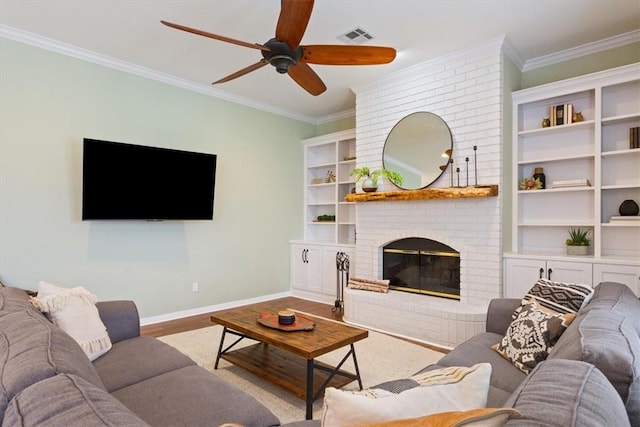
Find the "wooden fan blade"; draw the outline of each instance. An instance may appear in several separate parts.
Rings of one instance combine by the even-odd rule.
[[[326,91],[326,87],[318,75],[303,61],[299,60],[296,64],[289,67],[288,72],[292,79],[308,92],[313,95],[316,96]]]
[[[303,54],[302,58],[305,62],[313,64],[334,65],[373,65],[390,63],[395,59],[396,53],[395,49],[387,47],[368,46],[332,45],[308,45],[303,47]]]
[[[270,51],[270,49],[266,47],[259,44],[255,43],[254,44],[242,41],[219,35],[196,29],[173,23],[167,21],[161,20],[161,23],[172,28],[178,29],[183,31],[226,42],[242,46],[260,50],[265,51]]]
[[[282,0],[281,5],[281,9],[275,33],[275,38],[280,41],[285,42],[293,51],[299,46],[305,31],[312,12],[314,0]]]
[[[223,83],[234,79],[249,73],[263,67],[269,63],[265,59],[261,59],[260,61],[256,63],[242,69],[212,83],[213,84]]]

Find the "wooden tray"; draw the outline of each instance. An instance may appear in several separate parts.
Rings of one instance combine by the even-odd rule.
[[[261,325],[280,330],[285,331],[308,331],[313,329],[315,325],[314,321],[306,317],[296,314],[296,319],[294,323],[290,325],[284,325],[279,323],[277,313],[262,313],[257,320]]]

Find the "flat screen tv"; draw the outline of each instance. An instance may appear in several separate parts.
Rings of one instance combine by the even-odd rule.
[[[85,138],[83,146],[82,220],[212,220],[217,155],[169,149],[143,146]]]

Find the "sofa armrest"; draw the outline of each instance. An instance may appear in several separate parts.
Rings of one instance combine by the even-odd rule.
[[[105,325],[112,343],[116,343],[123,340],[140,336],[140,322],[137,307],[133,301],[105,301],[96,303],[99,313],[101,319]]]
[[[502,335],[504,335],[512,321],[512,314],[520,304],[521,299],[513,298],[498,298],[490,301],[487,313],[486,326],[486,331]]]

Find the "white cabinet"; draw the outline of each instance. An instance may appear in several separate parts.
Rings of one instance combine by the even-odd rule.
[[[304,204],[305,240],[309,241],[330,243],[355,244],[355,204],[351,202],[345,202],[345,198],[355,186],[355,180],[349,175],[355,167],[355,130],[349,130],[321,136],[303,141],[304,147],[304,169],[305,189]]]
[[[561,282],[586,284],[585,285],[593,286],[593,267],[591,262],[582,262],[537,258],[505,257],[504,274],[504,296],[508,298],[522,298],[527,291],[532,287],[539,278],[544,278]]]
[[[291,248],[291,285],[296,288],[313,292],[322,292],[323,282],[322,276],[324,267],[323,262],[323,248],[321,245],[301,244],[294,244]]]
[[[350,271],[354,271],[355,247],[348,245],[315,244],[307,242],[297,242],[291,244],[291,282],[292,294],[295,296],[327,303],[333,305],[337,297],[338,273],[336,259],[337,253],[344,253],[349,256],[350,264]]]
[[[636,63],[619,68],[527,89],[513,93],[513,156],[512,251],[516,253],[564,255],[565,249],[564,242],[571,227],[587,228],[591,231],[591,255],[596,259],[603,257],[634,260],[640,260],[640,221],[612,221],[611,217],[618,216],[619,205],[628,198],[640,202],[640,149],[630,149],[630,128],[640,126],[640,64]],[[584,117],[583,121],[542,128],[542,120],[549,116],[550,107],[569,104]],[[546,178],[546,188],[538,190],[518,190],[520,180],[533,176],[535,168],[543,168]],[[553,187],[554,181],[589,180],[590,186]]]
[[[593,267],[593,271],[594,283],[598,283],[608,281],[618,282],[626,285],[630,288],[640,297],[640,265],[601,264],[595,264]]]

